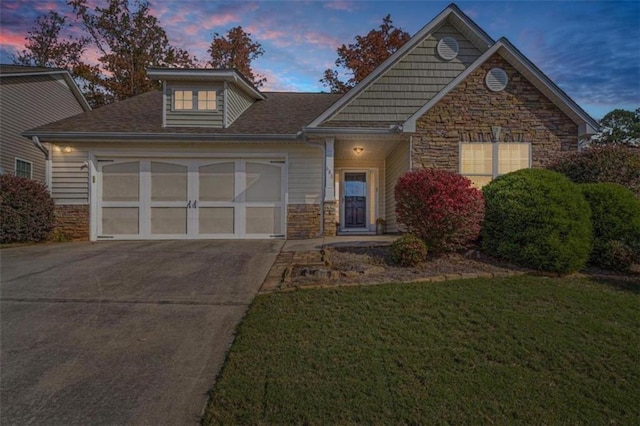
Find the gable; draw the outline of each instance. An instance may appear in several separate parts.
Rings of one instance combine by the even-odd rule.
[[[325,125],[337,125],[341,122],[357,121],[378,122],[396,122],[405,120],[433,97],[483,53],[450,22],[446,21],[437,28],[347,105]],[[450,60],[442,59],[437,52],[438,41],[446,37],[454,38],[458,42],[459,52],[457,56]]]

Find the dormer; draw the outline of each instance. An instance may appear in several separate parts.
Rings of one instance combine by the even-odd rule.
[[[166,68],[153,68],[148,70],[149,78],[161,80],[163,84],[163,127],[194,127],[227,128],[245,111],[256,101],[264,100],[265,96],[261,93],[235,69],[188,69]]]

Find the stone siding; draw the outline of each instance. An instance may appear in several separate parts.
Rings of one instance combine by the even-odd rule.
[[[320,204],[289,204],[287,207],[287,239],[304,239],[317,237],[320,231]]]
[[[56,230],[69,238],[76,240],[90,240],[90,211],[88,205],[56,205],[55,208],[56,226]]]
[[[336,215],[337,214],[336,207],[337,209],[336,202],[325,202],[323,206],[324,212],[324,236],[334,236],[337,234]]]
[[[531,83],[497,53],[476,70],[428,111],[416,122],[416,132],[413,136],[412,153],[412,163],[414,168],[439,168],[459,173],[459,142],[493,142],[491,126],[502,126],[499,142],[530,142],[532,146],[532,167],[543,167],[548,164],[561,152],[578,149],[578,126],[538,90]],[[505,91],[493,92],[486,87],[484,79],[487,71],[495,67],[500,67],[507,72],[509,80]]]

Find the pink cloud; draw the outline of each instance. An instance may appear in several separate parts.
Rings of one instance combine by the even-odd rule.
[[[0,33],[0,44],[4,47],[15,51],[24,49],[25,41],[25,34],[20,33],[16,33],[3,29]]]
[[[355,10],[357,6],[354,2],[350,1],[341,0],[337,0],[335,1],[331,1],[324,4],[324,7],[328,9],[344,11],[348,11],[350,12]]]
[[[53,2],[38,2],[32,7],[36,10],[40,12],[45,12],[45,13],[53,10],[54,12],[58,7],[60,5]]]
[[[318,46],[334,48],[343,44],[339,39],[330,35],[326,33],[314,32],[309,32],[304,34],[303,34],[305,42]]]
[[[2,4],[2,8],[11,9],[11,10],[15,10],[19,9],[21,5],[20,6],[19,2],[12,2],[4,1]]]

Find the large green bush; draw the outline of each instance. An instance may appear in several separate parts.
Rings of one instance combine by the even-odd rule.
[[[627,188],[640,198],[640,149],[614,145],[591,147],[579,152],[569,152],[563,155],[547,168],[562,173],[575,183],[587,183],[610,182],[617,183]]]
[[[610,269],[619,270],[628,269],[635,257],[640,256],[640,202],[631,191],[617,184],[611,183],[596,183],[579,185],[589,205],[592,213],[592,220],[594,239],[594,248],[591,255],[591,263]]]
[[[46,187],[40,183],[33,180],[5,174],[0,176],[0,243],[6,243],[36,241],[46,240],[54,227],[55,220],[54,213],[54,203]]]
[[[569,273],[582,269],[586,264],[592,249],[592,231],[589,206],[578,187],[561,174],[546,169],[523,169],[497,178],[483,188],[486,205],[485,219],[482,232],[482,247],[487,254],[509,260],[521,265],[541,270],[562,273]]]

